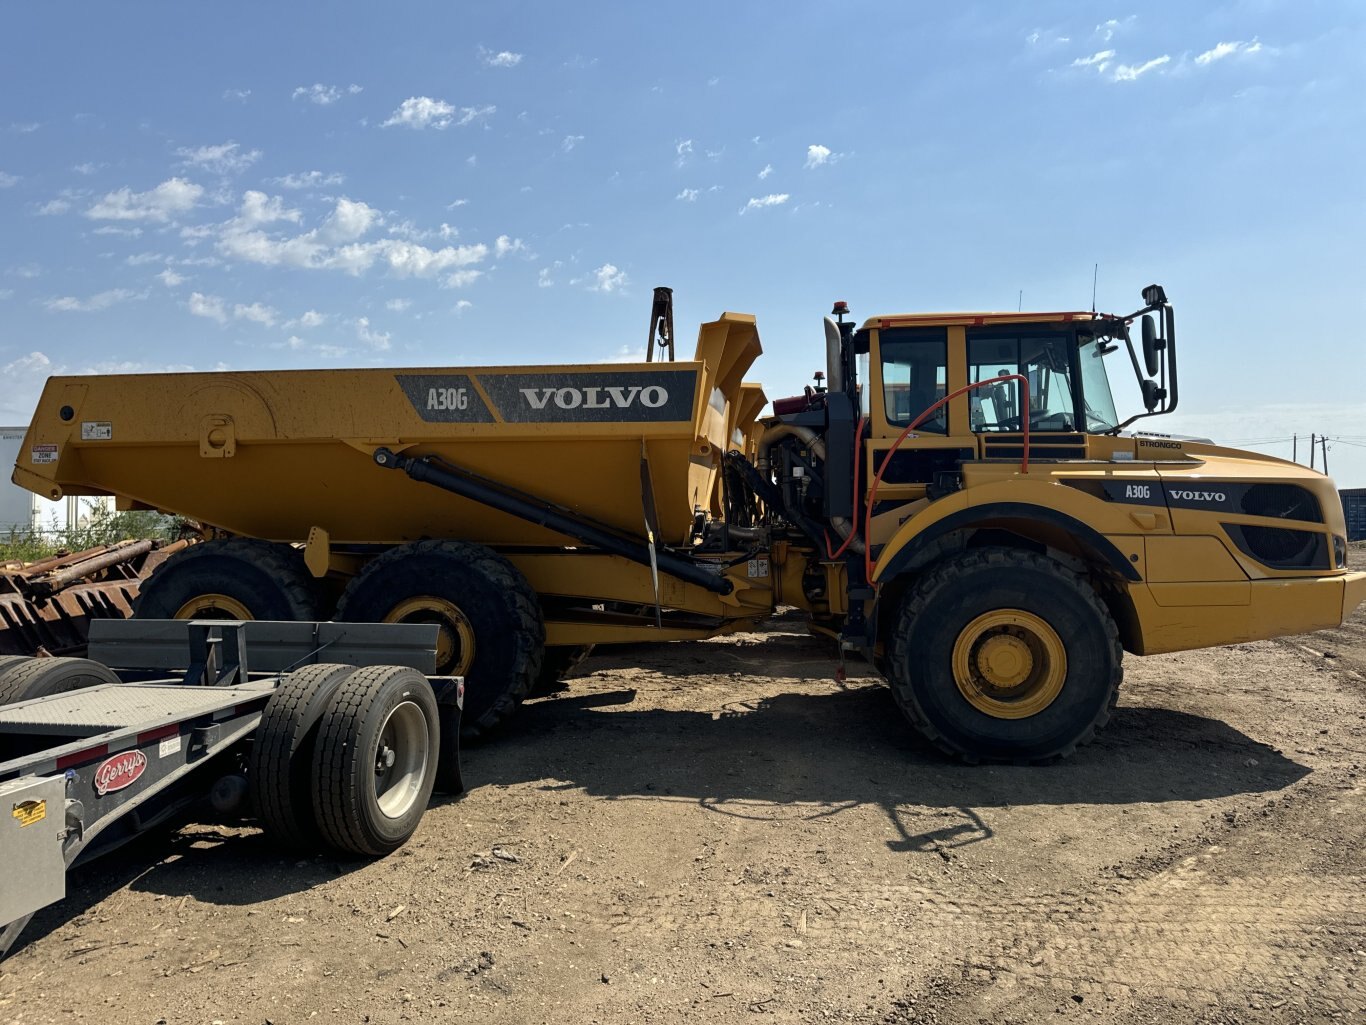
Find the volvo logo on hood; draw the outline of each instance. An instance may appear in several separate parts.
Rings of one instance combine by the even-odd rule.
[[[1226,492],[1219,491],[1173,489],[1168,488],[1168,494],[1171,499],[1178,501],[1184,501],[1212,503],[1223,503],[1227,501]]]

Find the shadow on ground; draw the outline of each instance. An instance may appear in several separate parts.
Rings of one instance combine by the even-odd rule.
[[[630,671],[571,683],[557,694],[527,703],[503,735],[463,754],[470,802],[497,801],[498,788],[525,783],[553,794],[576,789],[606,800],[678,800],[694,802],[712,814],[758,819],[822,817],[866,804],[881,808],[899,832],[890,849],[915,854],[992,840],[993,832],[980,811],[1008,806],[1119,805],[1193,801],[1277,792],[1303,778],[1310,770],[1221,721],[1163,708],[1120,707],[1102,736],[1064,763],[1034,767],[958,765],[921,743],[906,725],[886,688],[869,677],[814,693],[763,695],[747,675],[784,679],[829,680],[832,666],[825,645],[779,626],[732,653],[713,643],[613,649],[587,663],[588,672]],[[283,855],[261,835],[191,826],[175,834],[159,832],[71,874],[67,900],[38,914],[19,940],[23,945],[82,915],[101,912],[97,905],[124,886],[216,904],[250,905],[309,889],[364,863]],[[640,708],[633,689],[593,690],[626,681],[635,673],[667,678],[706,673],[733,676],[730,702],[716,710]],[[749,673],[726,664],[727,653],[754,666]],[[928,821],[936,828],[917,831],[914,824]]]

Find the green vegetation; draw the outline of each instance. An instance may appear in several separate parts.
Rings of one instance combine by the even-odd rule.
[[[54,522],[47,528],[14,529],[0,536],[0,562],[31,562],[65,552],[74,552],[127,539],[142,539],[147,538],[172,540],[179,537],[182,523],[179,518],[149,511],[117,512],[102,504],[91,504],[87,521],[83,525],[60,527]]]

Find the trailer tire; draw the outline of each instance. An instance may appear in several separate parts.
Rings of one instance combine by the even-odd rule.
[[[101,684],[122,682],[112,670],[100,663],[88,659],[60,657],[56,658],[22,658],[16,664],[0,667],[0,706],[80,689]]]
[[[437,622],[443,630],[438,649],[437,675],[464,676],[466,693],[461,735],[468,741],[479,739],[510,716],[531,690],[541,670],[544,644],[544,626],[537,596],[523,575],[504,557],[483,545],[449,540],[427,540],[393,548],[371,561],[349,584],[337,607],[336,620],[355,622]]]
[[[300,552],[286,545],[245,538],[206,541],[177,553],[158,566],[141,586],[132,617],[143,619],[198,619],[308,621],[318,619],[315,589]]]
[[[300,669],[283,676],[267,704],[259,727],[254,735],[248,759],[248,777],[253,806],[265,834],[282,847],[292,851],[311,851],[321,846],[312,799],[313,757],[320,719],[337,687],[357,669],[348,665],[317,664]]]
[[[1122,650],[1114,619],[1085,579],[1060,563],[1034,552],[1002,547],[983,547],[952,556],[928,570],[904,595],[889,639],[887,663],[894,698],[911,725],[936,747],[967,762],[994,761],[1033,763],[1070,755],[1108,721],[1115,706],[1122,677]]]
[[[366,856],[383,856],[403,845],[416,829],[427,807],[436,779],[439,754],[439,709],[430,683],[414,669],[395,666],[372,666],[355,671],[340,685],[320,723],[313,757],[312,797],[317,825],[327,842],[341,851]]]
[[[578,646],[547,646],[544,650],[541,670],[532,688],[529,696],[541,696],[555,692],[561,682],[572,675],[577,669],[593,652],[594,644]]]

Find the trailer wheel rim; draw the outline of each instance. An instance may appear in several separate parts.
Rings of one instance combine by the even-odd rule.
[[[216,619],[246,621],[252,621],[254,617],[246,605],[237,599],[221,593],[206,593],[194,597],[184,603],[176,612],[173,618],[178,620],[193,619]]]
[[[999,609],[979,615],[961,631],[955,643],[952,656],[954,679],[961,694],[975,710],[998,719],[1020,719],[1039,714],[1051,705],[1062,692],[1067,673],[1066,649],[1056,630],[1041,617],[1022,609]]]
[[[422,708],[412,701],[402,701],[390,712],[381,728],[375,755],[375,789],[378,808],[388,818],[399,819],[406,815],[420,798],[430,756],[428,724]]]
[[[469,619],[460,608],[448,600],[433,596],[418,596],[403,601],[389,612],[382,621],[389,623],[407,622],[436,624],[439,628],[436,657],[437,672],[442,675],[466,675],[474,660],[476,643],[474,629]]]

